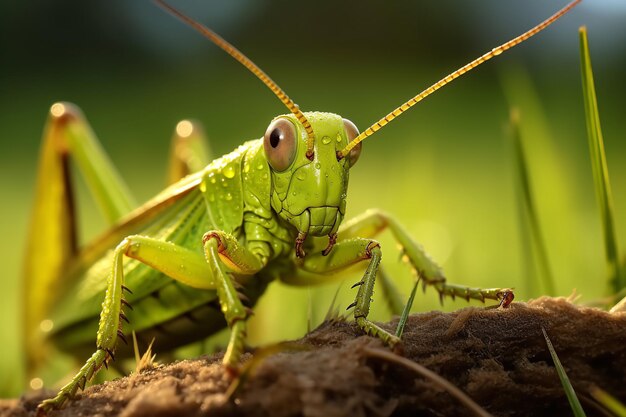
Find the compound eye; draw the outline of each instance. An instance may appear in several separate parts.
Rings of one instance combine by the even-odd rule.
[[[343,121],[345,131],[349,142],[353,141],[359,134],[358,128],[349,120],[344,118]],[[348,162],[350,167],[354,166],[359,158],[362,148],[362,143],[358,143],[354,148],[350,150],[349,154],[347,156]]]
[[[287,119],[281,118],[273,121],[268,127],[264,136],[264,148],[266,156],[271,167],[276,171],[284,171],[291,165],[295,158],[297,146],[296,139],[297,132],[293,123]]]

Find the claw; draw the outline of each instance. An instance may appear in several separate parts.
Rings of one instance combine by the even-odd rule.
[[[328,255],[335,244],[337,240],[337,233],[333,233],[329,235],[329,241],[327,246],[322,252],[323,257]]]
[[[504,290],[498,293],[498,297],[502,297],[501,298],[499,306],[502,308],[506,308],[513,302],[514,298],[514,294],[512,290]]]
[[[295,242],[295,246],[296,256],[299,258],[304,258],[305,254],[305,253],[302,247],[307,236],[307,232],[299,231]]]

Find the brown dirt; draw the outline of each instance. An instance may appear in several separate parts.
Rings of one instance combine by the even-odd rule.
[[[295,343],[311,347],[305,350],[278,353],[265,359],[231,402],[224,395],[229,384],[219,363],[220,355],[174,363],[89,388],[65,409],[52,416],[227,416],[464,416],[472,413],[446,392],[401,366],[368,356],[367,348],[381,348],[380,341],[363,335],[353,323],[338,321],[325,324]],[[451,313],[433,312],[413,315],[404,330],[404,356],[427,367],[450,381],[495,416],[557,416],[572,415],[541,332],[542,326],[546,329],[588,415],[603,415],[591,398],[590,389],[597,385],[626,403],[626,314],[610,314],[594,309],[577,307],[562,299],[543,298],[527,303],[515,303],[507,310],[470,307]],[[30,416],[42,394],[0,402],[0,416]],[[394,321],[385,327],[396,328]]]

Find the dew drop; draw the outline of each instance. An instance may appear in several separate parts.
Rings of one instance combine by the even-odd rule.
[[[231,193],[227,193],[225,197],[225,198],[227,201],[231,201],[233,198],[233,197]]]
[[[227,178],[234,178],[235,174],[235,170],[233,166],[234,165],[228,165],[224,170],[223,175]]]
[[[337,134],[336,140],[338,144],[339,143],[342,141],[342,138],[340,134]]]
[[[258,164],[256,168],[258,170],[262,170],[263,168],[263,164]]]
[[[330,137],[326,136],[325,135],[322,139],[322,143],[325,145],[329,144],[331,141]]]
[[[315,162],[315,167],[316,169],[320,169],[321,167],[321,165],[318,161],[316,164]]]

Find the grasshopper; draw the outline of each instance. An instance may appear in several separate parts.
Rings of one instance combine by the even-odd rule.
[[[492,299],[507,307],[513,300],[513,291],[507,288],[480,289],[448,283],[441,269],[393,217],[375,209],[344,223],[349,173],[360,157],[362,141],[432,93],[472,69],[538,33],[573,8],[580,0],[574,1],[543,22],[458,69],[397,108],[360,133],[352,122],[332,113],[302,112],[277,84],[241,52],[217,34],[161,1],[155,2],[212,41],[257,76],[285,105],[290,113],[273,118],[261,139],[248,141],[229,154],[206,164],[198,127],[188,121],[179,123],[170,166],[171,185],[138,208],[77,107],[68,103],[55,103],[51,108],[40,157],[35,206],[32,214],[25,266],[26,297],[25,312],[28,365],[31,375],[46,360],[41,348],[46,342],[81,359],[91,354],[84,365],[56,397],[43,401],[38,408],[39,415],[63,407],[98,371],[118,357],[128,356],[131,350],[117,345],[133,332],[143,340],[155,339],[154,348],[163,352],[205,338],[228,325],[231,337],[222,361],[228,371],[236,372],[246,338],[246,322],[254,305],[270,282],[276,279],[295,285],[312,285],[324,282],[328,276],[356,264],[366,265],[352,308],[358,327],[392,347],[401,340],[367,319],[375,280],[394,286],[379,266],[383,252],[374,236],[389,228],[419,280],[435,289],[441,298]],[[72,157],[112,227],[84,248],[77,244],[73,196],[68,167]],[[390,305],[402,306],[400,299],[391,299]],[[95,353],[91,343],[96,332]]]

